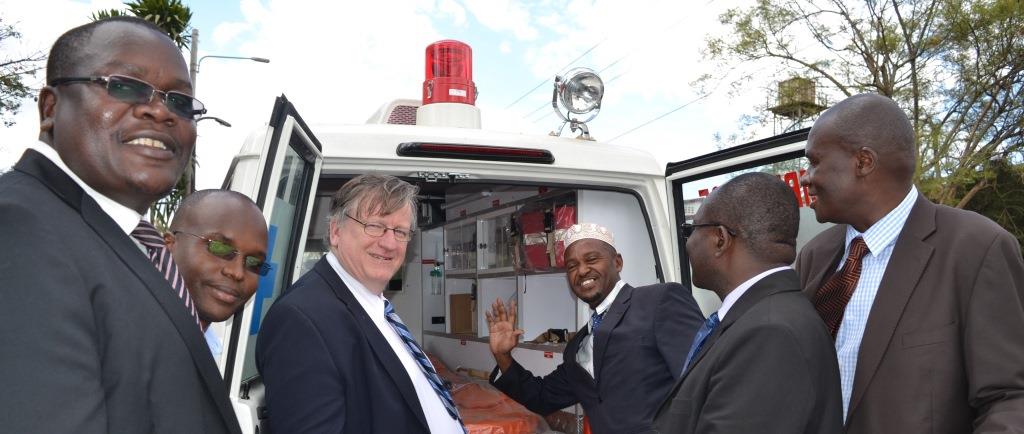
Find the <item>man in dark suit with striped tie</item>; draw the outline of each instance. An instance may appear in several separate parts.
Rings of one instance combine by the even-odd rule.
[[[418,188],[392,176],[370,174],[357,177],[345,183],[333,197],[330,222],[330,251],[280,297],[268,312],[257,338],[256,361],[265,386],[270,429],[276,433],[300,433],[461,434],[465,431],[451,394],[382,291],[402,264],[415,227],[415,198]]]
[[[193,97],[188,70],[176,45],[158,27],[137,18],[120,17],[93,22],[70,30],[57,39],[47,60],[46,85],[39,93],[40,136],[12,170],[0,178],[0,393],[0,424],[5,432],[60,433],[238,433],[240,429],[217,369],[204,342],[188,292],[161,237],[142,216],[152,203],[170,192],[188,162],[196,139],[195,120],[205,110]]]

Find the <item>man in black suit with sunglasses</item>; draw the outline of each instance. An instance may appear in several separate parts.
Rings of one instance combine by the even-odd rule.
[[[196,306],[197,314],[214,357],[220,356],[222,337],[208,327],[211,323],[226,321],[239,311],[256,292],[260,277],[266,275],[270,267],[267,261],[267,225],[261,210],[249,197],[235,191],[210,189],[197,191],[185,198],[176,211],[168,232],[164,234],[164,240],[171,252]]]
[[[188,163],[196,138],[195,120],[206,110],[193,97],[187,66],[177,46],[158,27],[137,18],[120,17],[93,22],[70,30],[57,39],[47,60],[47,84],[38,95],[40,122],[39,143],[33,144],[13,169],[0,178],[0,391],[0,420],[5,432],[62,433],[240,433],[240,428],[219,373],[205,343],[191,299],[158,232],[141,217],[153,203],[170,192]]]

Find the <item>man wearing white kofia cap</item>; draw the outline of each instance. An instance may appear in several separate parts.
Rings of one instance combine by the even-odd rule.
[[[649,430],[657,406],[681,372],[689,345],[704,319],[690,291],[678,283],[666,283],[634,288],[619,279],[624,259],[615,251],[613,235],[607,228],[591,223],[573,225],[564,233],[564,255],[568,285],[576,296],[591,307],[591,320],[568,342],[563,355],[564,362],[545,377],[536,377],[513,359],[511,353],[523,331],[515,328],[516,308],[514,302],[507,307],[498,299],[487,314],[491,349],[498,366],[491,376],[492,384],[532,411],[545,415],[575,404],[581,404],[594,434],[633,432]]]

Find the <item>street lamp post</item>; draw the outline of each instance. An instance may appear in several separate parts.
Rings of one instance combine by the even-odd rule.
[[[261,57],[230,56],[222,55],[206,55],[199,58],[191,72],[193,84],[193,94],[195,94],[196,80],[196,75],[198,74],[200,65],[203,60],[208,58],[231,59],[249,60],[262,63],[270,63],[269,59]]]
[[[198,57],[199,34],[198,29],[193,28],[191,34],[190,65],[190,77],[193,87],[192,94],[196,96],[197,80],[197,76],[201,62],[205,59],[211,58],[249,60],[262,63],[270,63],[269,59],[261,57],[229,56],[223,55],[209,55]],[[185,195],[191,194],[195,189],[195,148],[193,148],[193,153],[188,171],[189,172],[188,187]],[[224,126],[231,127],[229,123],[219,118],[209,116],[198,119],[212,119]]]

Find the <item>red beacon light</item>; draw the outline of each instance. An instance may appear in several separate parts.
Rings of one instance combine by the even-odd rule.
[[[477,90],[472,78],[472,50],[470,46],[459,41],[451,40],[442,40],[431,44],[426,47],[425,79],[423,86],[422,102],[424,106],[436,103],[455,103],[475,105]]]
[[[455,40],[443,40],[428,45],[426,49],[425,79],[423,83],[422,105],[416,110],[416,125],[425,126],[466,128],[477,129],[481,128],[480,111],[475,105],[477,89],[472,79],[472,51],[469,45]]]

